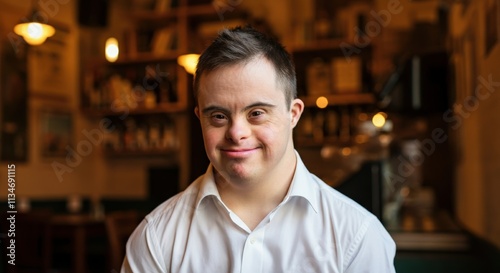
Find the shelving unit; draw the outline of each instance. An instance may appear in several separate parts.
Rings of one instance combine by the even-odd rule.
[[[297,86],[299,97],[304,103],[306,107],[300,123],[295,133],[295,140],[297,148],[319,148],[325,145],[331,145],[339,147],[347,147],[355,145],[359,139],[355,140],[356,129],[360,122],[364,122],[357,116],[373,110],[377,98],[372,91],[372,83],[369,68],[371,57],[371,48],[367,47],[359,54],[346,57],[342,49],[343,44],[349,44],[348,40],[340,38],[310,40],[304,44],[288,46],[296,66],[297,80]],[[324,104],[318,106],[317,102],[320,96]],[[344,71],[334,71],[340,67]]]
[[[365,41],[369,38],[365,32],[366,22],[371,18],[370,11],[374,9],[372,1],[335,1],[317,0],[312,4],[301,3],[305,10],[303,15],[294,15],[294,20],[290,37],[291,44],[286,45],[292,56],[296,68],[298,97],[304,101],[305,109],[300,122],[294,133],[294,137],[297,148],[319,148],[330,146],[341,149],[350,147],[354,148],[368,139],[360,125],[369,127],[369,120],[376,109],[377,99],[374,93],[374,79],[372,73],[372,61],[374,49],[370,43],[363,44],[362,48],[358,47],[353,51],[352,45],[358,45],[360,41]]]

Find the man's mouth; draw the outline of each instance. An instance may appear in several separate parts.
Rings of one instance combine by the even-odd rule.
[[[257,149],[258,148],[228,148],[226,149],[221,149],[221,153],[222,153],[229,157],[238,158],[244,158],[249,156],[254,153]]]

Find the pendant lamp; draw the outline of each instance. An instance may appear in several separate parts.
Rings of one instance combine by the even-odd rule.
[[[26,42],[31,45],[40,45],[44,43],[47,38],[53,36],[55,33],[55,28],[43,22],[46,17],[42,16],[43,14],[36,9],[36,1],[31,13],[28,17],[28,21],[24,22],[25,21],[21,22],[14,27],[14,32],[19,35],[23,37]]]

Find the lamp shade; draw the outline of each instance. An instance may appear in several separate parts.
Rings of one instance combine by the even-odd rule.
[[[186,54],[178,57],[177,61],[179,65],[183,66],[187,73],[193,74],[196,72],[196,68],[200,54]]]
[[[24,23],[17,24],[14,28],[14,32],[19,35],[23,37],[26,42],[31,45],[39,45],[45,42],[46,38],[53,36],[55,33],[55,28],[49,25],[41,23],[35,22],[28,22]]]

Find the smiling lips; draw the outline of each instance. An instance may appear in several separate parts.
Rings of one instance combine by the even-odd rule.
[[[245,149],[241,148],[242,149],[221,149],[221,153],[229,157],[236,158],[243,158],[247,157],[257,150],[259,148],[249,148]]]

